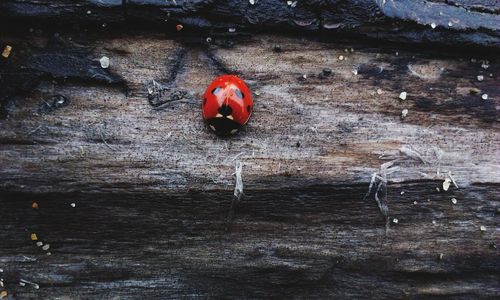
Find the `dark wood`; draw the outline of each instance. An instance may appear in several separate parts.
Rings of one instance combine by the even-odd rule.
[[[175,32],[176,25],[180,24],[184,26],[183,32],[228,32],[229,27],[241,31],[278,31],[313,32],[322,34],[330,38],[349,36],[369,38],[377,40],[413,43],[430,43],[444,45],[500,48],[500,4],[495,0],[469,0],[453,1],[431,0],[335,0],[290,1],[291,5],[282,0],[261,0],[252,5],[249,0],[166,0],[46,0],[42,1],[26,0],[2,0],[0,4],[0,18],[10,26],[17,27],[48,25],[63,30],[73,27],[82,29],[103,30],[111,27],[115,29],[132,28],[142,27],[148,25],[151,30]]]
[[[0,124],[0,275],[11,298],[56,299],[260,298],[432,298],[477,299],[498,298],[500,257],[497,249],[500,205],[498,156],[500,149],[498,76],[500,69],[498,57],[478,57],[468,52],[447,52],[339,41],[334,43],[275,35],[261,35],[229,37],[216,36],[207,44],[204,37],[172,37],[149,32],[129,34],[63,33],[54,39],[52,30],[44,33],[1,35],[0,43],[14,46],[10,57],[2,60],[2,117]],[[225,140],[214,136],[200,117],[200,96],[213,77],[224,72],[238,73],[254,91],[255,112],[245,131]],[[243,196],[238,202],[233,197],[236,162],[242,162]],[[105,55],[112,61],[109,69],[100,69],[98,59]],[[51,248],[44,250],[29,238],[32,233]],[[449,171],[457,185],[442,190]],[[21,280],[35,282],[39,287],[18,285]],[[397,98],[403,90],[409,94],[404,101]],[[401,110],[408,109],[408,115],[402,119]]]

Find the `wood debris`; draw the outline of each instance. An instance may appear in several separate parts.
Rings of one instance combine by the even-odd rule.
[[[10,55],[12,50],[12,46],[8,45],[6,45],[2,53],[2,55],[4,58],[8,58]]]
[[[409,111],[407,110],[409,109],[403,109],[401,113],[401,118],[403,118],[403,119],[407,117]]]
[[[451,179],[449,178],[445,178],[445,180],[443,182],[442,187],[444,191],[448,191],[449,187],[450,187]]]
[[[235,170],[235,175],[236,179],[234,193],[234,197],[236,200],[240,200],[243,194],[243,189],[242,170],[242,165],[241,161],[237,161],[236,163]]]
[[[471,93],[469,94],[478,94],[482,91],[480,89],[473,87],[474,88],[470,88],[469,92]]]

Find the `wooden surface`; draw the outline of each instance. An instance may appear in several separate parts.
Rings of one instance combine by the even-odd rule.
[[[228,32],[229,28],[239,31],[247,30],[265,32],[275,31],[322,35],[332,37],[347,36],[366,39],[420,44],[425,43],[479,47],[487,47],[500,50],[500,3],[496,0],[321,0],[296,1],[274,0],[256,0],[252,5],[251,0],[4,0],[0,2],[0,20],[10,27],[38,26],[43,25],[52,27],[56,30],[67,30],[72,28],[81,31],[89,30],[93,31],[120,30],[127,28],[146,28],[168,32],[174,34],[176,25],[183,24],[183,35],[187,32],[196,33]]]
[[[344,42],[330,42],[273,35],[214,37],[208,45],[204,38],[169,39],[160,34],[142,32],[131,35],[92,34],[52,37],[44,35],[2,35],[1,42],[13,45],[13,53],[3,70],[35,76],[34,89],[20,96],[16,80],[2,99],[3,116],[0,122],[0,242],[0,273],[10,297],[51,299],[128,298],[344,298],[414,298],[447,297],[463,299],[498,297],[500,180],[498,158],[500,153],[498,57],[459,52]],[[244,132],[226,140],[214,136],[201,120],[200,95],[215,75],[226,72],[239,74],[254,92],[255,112]],[[236,162],[242,162],[243,196],[238,202],[233,200]],[[99,69],[98,59],[105,55],[111,59],[110,70]],[[51,249],[43,250],[29,239],[32,232]],[[443,191],[443,183],[450,173],[456,184]],[[18,285],[21,279],[37,283],[39,288]],[[330,76],[321,75],[325,67],[333,70]],[[397,97],[406,90],[406,101]],[[479,94],[470,93],[471,88],[481,89]],[[401,117],[403,109],[409,109],[406,118]],[[55,105],[58,99],[64,99],[64,105]]]

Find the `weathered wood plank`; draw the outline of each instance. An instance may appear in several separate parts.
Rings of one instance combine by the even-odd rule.
[[[60,0],[35,1],[31,0],[5,0],[0,3],[0,17],[15,22],[19,26],[46,24],[52,26],[74,24],[79,28],[86,28],[86,24],[93,24],[92,29],[104,27],[123,28],[124,22],[129,27],[138,27],[148,25],[157,30],[168,30],[173,32],[177,24],[184,24],[184,32],[221,31],[227,32],[228,28],[243,30],[261,31],[278,30],[290,32],[290,30],[321,33],[335,37],[347,35],[367,37],[379,40],[418,43],[434,43],[444,45],[465,46],[467,45],[500,48],[500,5],[498,1],[482,0],[449,1],[433,0],[398,0],[300,1],[264,0],[257,1],[253,4],[246,0],[198,0],[194,1],[132,0],[80,0],[76,1]]]
[[[443,172],[452,171],[460,186],[475,183],[497,183],[498,166],[493,163],[498,153],[498,62],[490,61],[488,70],[481,69],[481,61],[473,63],[468,59],[434,59],[430,56],[407,51],[354,47],[354,53],[345,53],[352,45],[338,45],[273,37],[260,37],[228,49],[212,46],[208,49],[154,37],[140,39],[124,38],[98,40],[92,44],[94,59],[104,55],[111,57],[111,70],[125,81],[129,88],[128,97],[121,87],[59,81],[42,83],[37,92],[22,100],[17,100],[5,105],[12,108],[9,117],[1,122],[2,164],[10,166],[1,170],[2,185],[9,190],[22,191],[22,186],[30,186],[31,191],[62,191],[83,190],[103,192],[109,189],[124,192],[135,190],[142,192],[175,189],[220,187],[220,183],[231,184],[235,156],[245,162],[246,181],[262,188],[273,188],[274,180],[269,178],[270,184],[260,183],[261,179],[278,175],[334,182],[366,182],[382,163],[399,158],[403,158],[398,176],[401,180],[426,178],[443,179]],[[241,75],[256,93],[255,116],[245,132],[231,139],[220,139],[207,132],[200,117],[199,98],[205,87],[219,70],[213,64],[214,60]],[[151,107],[146,94],[152,80],[169,87],[157,101],[166,103],[159,107]],[[48,113],[39,110],[55,91],[69,99],[69,105]],[[421,154],[426,163],[416,162],[399,152],[402,146],[411,147]],[[168,102],[172,92],[187,92],[181,101]],[[333,75],[323,78],[319,75],[326,66],[333,70]],[[46,176],[55,172],[63,180],[55,185],[53,178]],[[403,90],[409,94],[405,102],[397,98]],[[272,51],[277,42],[283,50],[280,54]],[[401,110],[409,109],[408,117],[401,119]],[[482,91],[478,94],[470,94],[469,89],[475,87]],[[481,100],[481,94],[488,94],[488,100]],[[439,164],[437,153],[444,152]],[[478,75],[484,75],[484,81],[476,80]],[[184,53],[180,65],[178,61],[180,53]],[[441,175],[435,175],[440,164]]]
[[[26,98],[13,94],[3,99],[4,116],[0,122],[0,189],[1,193],[0,268],[9,294],[21,298],[191,298],[198,297],[257,298],[282,297],[316,298],[339,297],[402,298],[452,297],[465,299],[498,297],[499,171],[498,74],[500,67],[497,57],[481,58],[459,53],[453,54],[351,43],[333,43],[265,35],[241,39],[214,38],[210,45],[144,33],[140,37],[87,35],[72,40],[87,52],[76,55],[68,44],[63,47],[81,62],[96,60],[105,55],[111,58],[111,68],[102,75],[124,80],[113,84],[79,75],[65,81],[48,69],[36,69],[29,60],[41,52],[59,53],[58,47],[37,49],[49,42],[43,35],[35,38],[4,36],[1,40],[13,45],[12,60],[44,74]],[[255,94],[255,113],[245,131],[227,140],[216,137],[204,126],[200,114],[200,96],[208,82],[222,70],[235,72],[248,82]],[[243,162],[244,199],[235,203],[231,213],[235,161]],[[49,110],[45,102],[57,94],[68,99],[67,105]],[[156,99],[147,99],[152,80],[167,88]],[[459,187],[443,191],[443,182],[449,171]],[[44,251],[30,240],[31,232],[51,248]],[[387,186],[379,178],[367,195],[373,173],[383,177],[385,166]],[[38,283],[40,289],[18,285],[20,278]],[[388,208],[384,215],[374,198],[375,193]],[[320,75],[326,66],[332,70],[331,76]],[[406,100],[397,99],[401,91],[409,93]],[[472,87],[482,90],[478,95],[469,93]],[[402,109],[410,110],[406,118],[401,118]],[[34,200],[40,207],[36,210],[30,208]]]

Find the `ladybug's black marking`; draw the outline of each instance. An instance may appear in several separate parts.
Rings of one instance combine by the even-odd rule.
[[[246,108],[248,113],[250,113],[252,108],[250,107],[252,106],[248,105],[247,108]]]
[[[231,114],[232,112],[232,108],[230,106],[226,105],[221,105],[223,106],[219,107],[218,112],[225,117]]]

